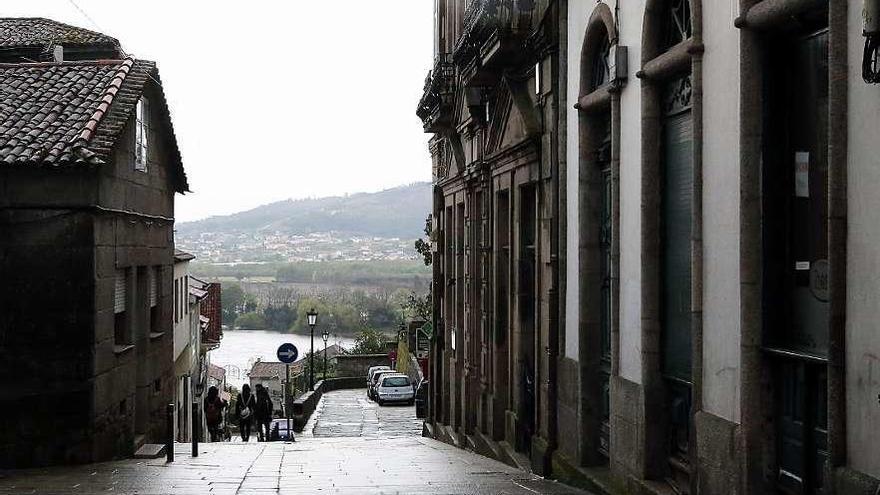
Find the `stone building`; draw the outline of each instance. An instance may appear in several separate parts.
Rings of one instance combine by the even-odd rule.
[[[538,324],[550,334],[535,343],[547,359],[545,375],[539,374],[536,412],[551,428],[532,437],[532,466],[550,475],[613,493],[785,494],[875,494],[880,476],[880,384],[874,371],[880,343],[876,313],[880,291],[879,224],[870,217],[878,205],[880,87],[863,79],[877,81],[876,32],[865,56],[861,2],[794,0],[711,2],[696,0],[643,0],[630,2],[557,0],[550,5],[551,18],[560,28],[550,46],[557,46],[556,92],[561,119],[542,119],[550,134],[547,171],[558,176],[557,211],[549,230],[550,258],[543,265],[560,298],[549,297]],[[508,292],[503,244],[478,245],[476,263],[469,266],[469,236],[448,238],[455,225],[444,224],[449,184],[467,181],[467,151],[443,160],[444,143],[460,139],[461,83],[470,66],[450,64],[447,87],[434,83],[443,74],[436,63],[419,110],[432,139],[436,192],[435,324],[444,325],[436,346],[431,427],[439,439],[452,427],[456,442],[510,462],[504,444],[517,436],[481,428],[482,402],[467,399],[462,416],[477,415],[477,429],[449,420],[457,399],[446,395],[453,358],[448,340],[453,329],[489,295],[488,322],[510,322],[494,335],[518,334],[497,294]],[[496,11],[541,3],[482,0],[459,2],[438,2],[439,21],[447,11]],[[438,29],[437,43],[468,31],[462,18]],[[460,343],[480,339],[479,317],[456,336]],[[494,235],[510,215],[493,206],[488,214]],[[487,43],[478,52],[486,59],[503,52],[504,43]],[[469,359],[462,377],[481,372],[482,359]],[[505,352],[506,342],[498,339],[481,355]],[[483,449],[481,439],[487,436],[501,448]],[[505,387],[496,381],[486,384],[496,394]],[[450,263],[461,245],[464,261]],[[494,37],[512,32],[504,26]]]
[[[284,398],[284,384],[286,381],[286,364],[279,362],[262,361],[258,360],[253,365],[248,374],[249,384],[253,392],[257,384],[261,384],[266,387],[273,403],[274,411],[278,413],[283,410]],[[297,375],[303,375],[305,361],[301,360],[290,365],[290,377],[292,382]]]
[[[208,389],[209,345],[203,338],[209,319],[202,315],[202,305],[208,296],[208,284],[192,276],[190,272],[190,262],[195,256],[180,250],[175,250],[173,270],[173,346],[174,372],[176,381],[175,404],[175,438],[182,443],[191,441],[194,430],[193,423],[192,404],[196,404],[201,419],[204,392]],[[206,426],[198,430],[201,439],[207,438]]]
[[[435,133],[430,143],[434,182],[434,306],[436,343],[431,375],[433,433],[439,438],[527,464],[531,461],[542,473],[548,470],[556,426],[549,412],[555,402],[555,338],[558,261],[557,139],[558,97],[557,5],[553,1],[436,1],[435,61],[417,111],[427,132]]]
[[[47,61],[0,65],[0,252],[2,314],[0,318],[0,400],[6,426],[0,434],[0,466],[23,466],[94,461],[129,455],[143,442],[162,442],[165,429],[165,407],[173,396],[172,319],[171,287],[173,250],[174,194],[187,191],[187,182],[155,63],[123,57],[114,39],[40,19],[0,19],[4,54],[15,52],[8,39],[22,46],[63,46]],[[87,40],[76,44],[77,61],[61,61],[71,39]],[[44,29],[61,26],[67,31],[62,35]],[[90,61],[88,39],[97,38]]]

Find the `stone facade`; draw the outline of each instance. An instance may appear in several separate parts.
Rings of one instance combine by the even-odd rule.
[[[438,438],[520,465],[527,454],[535,471],[612,493],[875,493],[880,479],[877,386],[873,370],[880,344],[876,337],[877,224],[869,220],[876,195],[878,126],[869,123],[880,107],[880,87],[862,81],[862,9],[851,2],[648,0],[636,1],[437,1],[436,58],[418,112],[431,139],[434,176],[434,344],[432,350],[430,431]]]
[[[435,191],[434,212],[434,342],[431,363],[432,420],[460,445],[489,441],[530,460],[539,472],[547,472],[554,436],[555,373],[557,284],[557,165],[558,72],[556,42],[558,13],[554,2],[463,2],[450,0],[437,3],[436,58],[419,109],[426,131],[436,133],[431,142]]]
[[[97,461],[131,455],[141,442],[163,442],[165,433],[165,407],[173,399],[172,316],[171,284],[173,251],[174,194],[188,189],[157,73],[151,63],[117,61],[32,64],[28,66],[5,66],[4,71],[31,70],[35,74],[28,84],[51,84],[54,80],[40,78],[54,70],[78,71],[119,70],[107,88],[115,87],[106,107],[85,110],[94,118],[82,135],[76,158],[53,167],[34,158],[18,158],[15,166],[0,165],[0,298],[5,302],[0,324],[0,381],[4,392],[0,400],[8,426],[0,436],[0,466],[26,466]],[[151,102],[151,112],[142,118],[148,128],[144,158],[136,168],[136,106],[144,97]],[[79,132],[75,114],[65,114],[65,90],[57,90],[56,126],[37,126],[42,132],[67,126]],[[4,143],[10,143],[9,127],[5,126]],[[43,136],[32,132],[29,136],[39,143]],[[104,92],[104,86],[90,87],[86,89]],[[108,85],[106,79],[93,83]]]

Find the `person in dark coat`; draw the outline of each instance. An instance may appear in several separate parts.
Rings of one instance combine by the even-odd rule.
[[[241,393],[238,394],[235,407],[236,416],[239,422],[239,427],[241,438],[243,442],[248,442],[253,422],[256,405],[256,400],[253,393],[252,395],[249,384],[243,384]]]
[[[256,402],[255,417],[258,435],[258,441],[270,441],[270,428],[273,415],[273,405],[267,389],[261,384],[257,384],[255,387]]]
[[[228,403],[219,396],[219,392],[216,386],[211,386],[208,390],[207,396],[204,400],[204,406],[205,418],[210,437],[210,442],[216,442],[220,440],[221,436],[221,429],[224,411],[228,408]]]

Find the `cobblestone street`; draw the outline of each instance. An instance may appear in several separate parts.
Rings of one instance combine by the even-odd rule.
[[[5,472],[0,475],[0,494],[90,494],[95,493],[156,494],[302,494],[325,493],[371,494],[575,494],[583,492],[528,474],[492,460],[419,435],[421,428],[412,406],[380,406],[367,399],[363,390],[327,392],[303,434],[293,443],[220,443],[200,445],[200,457],[191,458],[189,444],[177,444],[175,451],[176,461],[168,466],[163,460],[127,460],[88,465]]]

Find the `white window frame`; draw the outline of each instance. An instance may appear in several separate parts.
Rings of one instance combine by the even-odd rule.
[[[147,172],[147,167],[149,152],[149,143],[150,131],[149,120],[150,114],[149,101],[146,96],[141,96],[136,106],[135,139],[135,170],[142,172]]]

